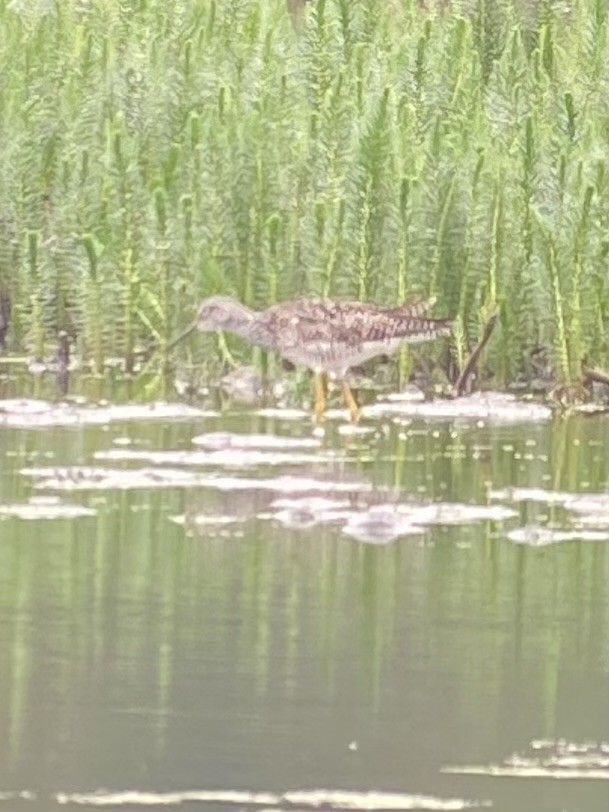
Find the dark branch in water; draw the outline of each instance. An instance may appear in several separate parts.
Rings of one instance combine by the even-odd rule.
[[[495,311],[490,317],[485,325],[481,338],[478,344],[475,348],[466,362],[456,382],[454,387],[456,395],[460,396],[466,392],[471,378],[476,368],[479,359],[482,352],[489,340],[496,324],[498,313]]]
[[[2,291],[0,294],[0,348],[5,349],[6,347],[6,336],[10,327],[11,317],[11,300],[8,293]]]
[[[598,383],[609,387],[609,375],[601,371],[586,366],[585,361],[584,361],[581,368],[584,381],[584,385],[588,383]]]

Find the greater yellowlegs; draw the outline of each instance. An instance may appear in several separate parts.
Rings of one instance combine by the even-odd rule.
[[[315,374],[315,418],[320,419],[325,411],[327,399],[327,376],[339,380],[352,420],[358,420],[360,411],[346,378],[349,369],[379,355],[393,354],[402,343],[419,343],[450,334],[452,321],[445,319],[433,319],[425,315],[431,302],[419,301],[399,306],[384,307],[368,303],[312,298],[302,298],[277,304],[261,311],[256,311],[227,296],[211,296],[201,302],[194,322],[168,345],[169,350],[196,329],[203,331],[231,331],[252,344],[277,353],[293,364],[310,368]]]

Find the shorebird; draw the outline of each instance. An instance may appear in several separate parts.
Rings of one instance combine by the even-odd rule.
[[[432,303],[428,301],[419,301],[399,306],[384,307],[369,303],[313,298],[302,298],[280,303],[261,311],[256,311],[227,296],[211,296],[200,303],[195,321],[167,345],[168,351],[197,329],[201,331],[228,331],[238,335],[251,344],[275,352],[294,365],[307,367],[313,371],[315,395],[314,416],[320,421],[327,407],[327,376],[339,381],[352,421],[358,421],[361,410],[346,379],[349,369],[377,356],[394,354],[403,343],[420,343],[450,334],[452,325],[450,319],[434,319],[425,315]]]

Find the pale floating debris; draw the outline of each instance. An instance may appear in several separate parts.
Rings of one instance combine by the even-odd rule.
[[[290,498],[284,497],[274,501],[270,507],[281,508],[277,513],[260,515],[259,518],[273,518],[288,527],[304,529],[322,523],[345,522],[343,533],[359,540],[370,543],[385,544],[407,535],[419,535],[425,532],[425,527],[431,525],[460,525],[483,521],[501,521],[515,517],[517,511],[501,506],[452,503],[410,504],[386,502],[362,509],[351,501],[321,497]]]
[[[481,775],[497,777],[572,779],[594,779],[609,780],[609,749],[607,743],[586,742],[582,743],[574,743],[561,739],[556,741],[552,740],[533,740],[530,744],[528,750],[522,753],[513,753],[500,764],[478,765],[454,765],[442,767],[440,772],[465,775]]]
[[[368,492],[372,490],[372,483],[350,481],[322,480],[284,475],[274,478],[255,478],[222,476],[189,470],[166,468],[117,469],[92,466],[57,466],[24,468],[20,471],[22,475],[38,479],[34,487],[66,491],[93,490],[157,489],[162,488],[209,488],[223,491],[260,490],[282,493],[333,492]]]
[[[381,513],[387,518],[393,515],[397,519],[402,521],[406,519],[410,522],[417,525],[452,525],[467,524],[480,521],[503,521],[517,516],[517,512],[513,509],[501,506],[472,504],[453,502],[435,502],[426,504],[393,503],[377,504],[367,511],[372,514]]]
[[[179,403],[168,403],[97,405],[82,406],[69,403],[54,404],[46,401],[25,399],[0,400],[0,426],[25,429],[60,427],[105,425],[122,422],[142,421],[190,420],[219,415],[216,411],[203,410]]]
[[[498,490],[491,490],[489,494],[491,499],[506,501],[530,501],[553,505],[561,505],[567,510],[577,514],[576,523],[598,526],[603,526],[609,524],[609,493],[581,493],[554,491],[538,488],[517,487]]]
[[[343,810],[430,810],[438,812],[450,812],[460,810],[487,807],[491,805],[489,801],[473,801],[455,798],[440,798],[436,796],[418,794],[375,791],[362,792],[343,790],[323,790],[303,790],[286,792],[281,800],[290,804],[298,804],[303,806],[316,808],[325,807]]]
[[[284,497],[275,500],[271,503],[271,507],[289,509],[300,509],[307,510],[314,513],[323,513],[328,511],[337,510],[350,507],[350,501],[343,499],[332,499],[325,497],[316,496],[314,497],[302,497],[298,498]]]
[[[439,502],[420,506],[414,506],[401,504],[397,506],[397,510],[415,524],[428,525],[455,525],[466,524],[483,521],[503,521],[514,517],[518,515],[515,510],[501,506],[468,504],[464,503]]]
[[[549,504],[563,504],[576,494],[547,490],[542,488],[524,487],[508,487],[503,489],[489,491],[489,498],[498,500],[514,502],[525,501],[543,502]]]
[[[574,519],[573,524],[578,527],[605,527],[609,529],[609,513],[603,512],[578,515]]]
[[[343,529],[343,533],[352,537],[361,542],[373,544],[388,544],[406,535],[420,535],[425,532],[424,528],[416,525],[400,516],[396,512],[373,508],[362,514],[357,514],[347,521]]]
[[[175,515],[171,516],[171,515],[167,517],[169,521],[180,526],[185,526],[186,522],[186,517],[183,513],[179,515]]]
[[[315,513],[305,509],[291,508],[287,508],[274,514],[272,518],[284,526],[291,529],[307,529],[316,525],[319,521]]]
[[[408,387],[402,390],[401,392],[386,394],[382,400],[392,403],[412,403],[425,401],[425,393],[417,387]]]
[[[242,517],[222,514],[220,515],[211,514],[197,513],[195,514],[186,514],[171,516],[167,517],[170,521],[180,526],[196,527],[215,526],[224,526],[239,523],[246,520]]]
[[[256,410],[254,414],[258,416],[270,418],[276,418],[291,421],[306,419],[311,420],[311,413],[302,409],[269,407]]]
[[[472,765],[466,765],[458,767],[441,767],[441,772],[460,775],[476,775],[496,777],[531,778],[574,779],[596,779],[609,780],[609,770],[595,769],[576,769],[545,767],[514,767],[495,765],[482,766]]]
[[[158,465],[225,467],[239,468],[244,467],[287,465],[299,465],[326,462],[334,462],[343,457],[339,452],[329,451],[315,454],[309,453],[284,452],[234,448],[215,451],[165,451],[118,449],[112,449],[96,452],[93,457],[98,460],[113,461],[143,461]]]
[[[572,530],[553,529],[548,527],[532,525],[527,525],[522,527],[513,529],[507,534],[507,538],[514,543],[523,544],[531,546],[545,546],[562,542],[571,541],[602,542],[609,541],[609,539],[606,532],[586,530]]]
[[[338,408],[330,408],[325,411],[324,415],[324,419],[332,421],[337,420],[346,421],[350,421],[350,415],[348,409]]]
[[[217,515],[198,513],[191,516],[185,517],[187,524],[196,526],[196,527],[213,525],[214,526],[222,526],[239,523],[245,520],[241,517],[225,515]]]
[[[456,798],[443,798],[427,795],[375,791],[367,792],[316,789],[289,791],[283,794],[266,791],[220,790],[194,790],[159,792],[131,790],[119,792],[106,792],[100,791],[88,793],[62,792],[55,793],[55,799],[59,805],[104,806],[176,806],[195,802],[263,806],[277,811],[297,805],[304,809],[332,808],[338,810],[393,810],[398,811],[414,810],[436,812],[456,812],[460,810],[477,809],[491,806],[490,801],[475,801]]]
[[[295,508],[286,508],[285,510],[281,510],[277,513],[270,513],[266,518],[274,519],[285,526],[297,530],[302,530],[317,524],[335,524],[338,522],[348,521],[354,514],[352,510],[323,510],[318,513],[313,513]],[[258,518],[264,518],[260,514]]]
[[[55,799],[59,805],[71,804],[75,805],[101,807],[106,806],[177,806],[188,803],[197,802],[213,802],[237,805],[248,803],[276,807],[281,797],[271,792],[223,791],[191,790],[159,792],[131,790],[114,792],[97,791],[88,793],[66,792],[59,792],[55,794]]]
[[[21,415],[28,415],[44,413],[55,407],[55,405],[49,402],[42,400],[23,398],[0,399],[0,414],[4,413],[8,414],[15,413]]]
[[[319,440],[314,438],[286,437],[267,434],[240,434],[217,431],[195,436],[192,440],[192,444],[204,447],[208,450],[244,449],[263,450],[286,450],[308,448],[318,448],[320,444]]]
[[[566,500],[565,505],[568,509],[579,514],[603,514],[609,521],[609,493],[585,493],[583,494],[573,494]]]
[[[206,486],[224,490],[256,489],[286,493],[327,492],[347,493],[356,492],[369,492],[373,490],[372,484],[365,482],[319,480],[287,476],[283,476],[273,479],[254,479],[221,477],[211,478],[206,482]]]
[[[27,790],[20,791],[0,791],[0,801],[11,800],[22,800],[33,801],[37,800],[37,795],[33,791]]]
[[[82,505],[63,503],[56,497],[35,496],[25,503],[0,503],[0,517],[15,518],[28,521],[35,520],[48,520],[71,519],[97,516],[97,511]]]
[[[593,414],[605,413],[609,411],[609,403],[589,402],[587,403],[574,404],[568,407],[568,413]]]
[[[320,524],[334,524],[351,520],[356,514],[351,510],[330,510],[317,512],[313,513],[304,509],[288,508],[273,514],[258,514],[258,518],[265,518],[277,520],[286,527],[293,529],[305,529]]]
[[[338,427],[338,432],[341,436],[350,437],[358,437],[365,436],[376,433],[377,429],[373,427],[366,426],[350,423],[342,424]]]
[[[579,754],[589,758],[591,753],[593,759],[602,758],[604,766],[609,766],[609,742],[592,740],[580,742],[572,742],[565,739],[536,739],[531,741],[530,746],[531,750],[544,750],[553,752],[553,758],[560,758],[561,754],[565,753],[569,756],[572,754]]]
[[[100,490],[155,489],[161,488],[196,487],[202,478],[201,474],[183,470],[163,468],[123,469],[115,469],[91,466],[68,466],[64,467],[35,467],[21,469],[21,474],[38,480],[35,484],[35,488],[67,491]]]
[[[122,436],[120,437],[113,438],[112,443],[113,445],[122,447],[131,445],[132,441],[130,437]]]
[[[346,519],[353,515],[353,511],[348,509],[350,505],[349,500],[337,500],[324,497],[315,497],[293,498],[285,497],[273,501],[270,507],[281,508],[278,512],[270,515],[270,517],[289,528],[298,529],[305,529],[320,523],[334,522]]]
[[[342,531],[344,534],[349,536],[362,543],[368,544],[383,545],[389,544],[399,539],[409,535],[420,535],[424,533],[424,529],[419,527],[403,525],[388,525],[384,526],[378,523],[360,522],[362,523],[347,522]]]
[[[535,422],[549,420],[552,415],[551,409],[543,404],[530,401],[519,400],[513,395],[502,393],[483,392],[460,398],[422,402],[412,401],[386,402],[380,401],[363,409],[364,416],[373,418],[389,416],[418,417],[426,419],[452,419],[465,418],[495,423],[504,423]]]

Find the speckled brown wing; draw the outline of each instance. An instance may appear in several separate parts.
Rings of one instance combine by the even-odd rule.
[[[414,313],[408,307],[404,308],[395,308],[368,314],[367,318],[362,319],[357,341],[361,343],[370,342],[390,342],[396,339],[403,339],[406,343],[410,337],[419,340],[426,338],[432,339],[443,335],[449,335],[452,330],[452,321],[448,319],[436,319]]]
[[[296,300],[283,302],[269,308],[260,314],[250,337],[261,346],[282,351],[309,344],[344,341],[344,323],[335,307],[338,303],[322,299],[304,298]]]
[[[319,300],[295,303],[291,320],[300,336],[301,343],[325,341],[348,346],[357,346],[367,342],[384,342],[416,335],[426,335],[430,338],[450,333],[451,321],[444,319],[434,319],[424,316],[431,306],[428,301],[419,301],[398,307],[384,307],[367,303]]]
[[[284,302],[271,307],[259,315],[249,339],[260,346],[286,354],[296,348],[332,346],[357,347],[366,342],[385,342],[400,338],[407,340],[409,335],[434,337],[450,332],[450,321],[422,317],[432,304],[428,301],[416,301],[397,307],[384,307],[368,303],[307,298]]]

